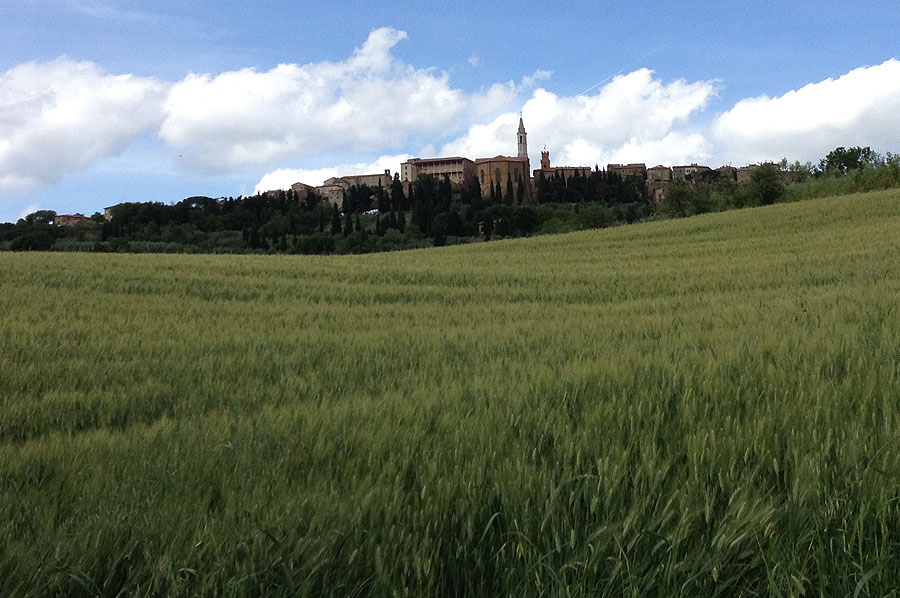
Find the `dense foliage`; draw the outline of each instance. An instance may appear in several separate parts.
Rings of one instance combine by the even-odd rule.
[[[454,190],[449,181],[422,175],[407,191],[396,177],[390,189],[353,185],[346,193],[340,209],[312,193],[302,198],[289,190],[241,198],[190,197],[171,206],[161,203],[124,203],[116,206],[108,223],[97,213],[90,222],[71,227],[53,228],[51,211],[49,219],[30,216],[14,224],[0,225],[0,247],[17,250],[45,249],[103,252],[310,253],[360,253],[431,246],[567,231],[636,221],[650,216],[653,208],[641,186],[598,171],[585,181],[569,181],[572,191],[567,195],[558,194],[549,182],[546,206],[521,205],[524,189],[504,191],[499,187],[484,198],[477,182]]]
[[[828,154],[818,165],[794,163],[789,165],[785,158],[779,165],[771,164],[756,167],[751,171],[749,183],[741,183],[717,170],[696,175],[687,181],[675,181],[667,187],[665,198],[656,208],[660,214],[669,217],[681,217],[740,208],[767,205],[775,203],[819,198],[900,187],[900,156],[889,154],[882,156],[868,148],[847,148],[839,147]]]
[[[0,279],[0,596],[893,596],[900,578],[900,303],[900,192],[890,191],[508,242],[362,256],[194,256],[22,253],[4,255]]]

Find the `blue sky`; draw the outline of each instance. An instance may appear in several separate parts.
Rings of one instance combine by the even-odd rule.
[[[90,213],[124,200],[174,202],[191,195],[235,196],[300,181],[315,185],[331,175],[398,167],[406,157],[460,154],[473,158],[514,152],[518,113],[524,113],[533,165],[546,144],[554,164],[591,165],[612,162],[743,164],[766,159],[816,160],[837,145],[868,145],[881,152],[900,150],[900,8],[895,1],[845,2],[710,2],[692,5],[622,2],[359,2],[343,5],[319,2],[242,3],[102,0],[11,0],[0,5],[0,205],[0,221],[11,221],[34,209]]]

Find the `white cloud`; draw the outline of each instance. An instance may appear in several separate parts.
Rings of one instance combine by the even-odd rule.
[[[519,116],[514,113],[504,113],[497,117],[489,123],[472,125],[465,135],[444,145],[439,154],[445,156],[484,157],[514,154],[516,149],[515,142],[516,132]]]
[[[538,82],[548,80],[551,76],[553,71],[543,70],[538,70],[530,75],[523,77],[522,82],[522,88],[530,88],[535,86]]]
[[[404,64],[392,55],[391,50],[407,33],[390,28],[372,30],[366,42],[345,61],[312,63],[304,65],[284,64],[263,73],[250,68],[214,75],[190,75],[175,86],[165,105],[166,117],[159,134],[171,145],[182,149],[185,158],[206,171],[226,171],[242,164],[264,164],[288,157],[301,157],[325,151],[371,152],[418,143],[459,130],[469,117],[511,106],[518,89],[513,83],[491,85],[484,93],[467,94],[450,86],[448,74]]]
[[[268,171],[256,189],[283,188],[298,180],[316,185],[332,175],[395,170],[414,147],[420,156],[461,155],[473,158],[516,153],[517,109],[522,106],[534,167],[544,144],[551,152],[552,163],[590,166],[614,162],[738,164],[782,157],[815,161],[837,146],[868,145],[879,151],[897,150],[900,128],[900,61],[894,59],[803,87],[774,98],[764,96],[742,100],[707,124],[699,118],[717,92],[715,81],[662,81],[649,68],[618,75],[583,94],[563,97],[541,87],[551,74],[540,69],[517,80],[489,83],[475,93],[453,88],[447,72],[407,64],[392,53],[407,33],[387,27],[373,30],[363,44],[342,61],[280,65],[266,72],[250,68],[214,74],[189,74],[176,84],[128,74],[109,74],[96,64],[62,58],[49,62],[29,62],[0,73],[0,195],[20,194],[19,204],[33,202],[20,196],[35,187],[55,184],[68,174],[111,163],[140,135],[156,135],[154,153],[165,143],[182,157],[177,163],[207,173],[226,173],[253,166]],[[62,0],[80,12],[100,17],[130,17],[109,0]],[[321,153],[346,156],[337,167],[314,170],[272,169]],[[374,163],[355,163],[356,156],[386,155]],[[470,64],[481,65],[480,56],[472,55]],[[7,210],[13,216],[21,205]]]
[[[775,98],[763,96],[741,100],[733,108],[718,116],[712,127],[711,136],[722,146],[722,153],[737,162],[752,162],[783,157],[804,161],[821,158],[837,146],[867,145],[881,151],[896,149],[900,133],[900,61],[891,59],[879,65],[855,69],[837,79],[830,79],[808,85]]]
[[[705,81],[695,82],[677,80],[667,84],[654,77],[653,70],[640,69],[628,74],[617,76],[593,95],[559,96],[544,89],[536,89],[522,110],[528,133],[533,164],[541,146],[546,145],[551,152],[551,163],[589,166],[614,162],[680,162],[686,160],[702,160],[710,157],[711,147],[701,134],[689,131],[691,117],[704,109],[715,92],[714,83]],[[445,145],[441,153],[481,157],[516,153],[515,134],[519,116],[514,113],[504,113],[487,124],[473,125],[465,135]],[[549,76],[539,70],[536,76]]]
[[[38,204],[32,203],[20,211],[18,215],[18,219],[22,219],[31,214],[39,210]]]
[[[93,64],[61,58],[52,62],[23,64],[0,74],[0,192],[24,191],[38,185],[56,183],[67,173],[83,170],[99,157],[115,155],[123,151],[134,137],[157,127],[162,118],[161,104],[167,87],[157,80],[126,75],[109,75]]]
[[[480,57],[476,54],[473,54],[469,57],[468,62],[469,64],[474,67],[480,67],[482,64]]]
[[[280,189],[288,189],[294,182],[300,182],[314,186],[320,185],[327,179],[332,177],[359,174],[374,174],[381,173],[388,169],[393,173],[398,172],[400,164],[410,158],[408,154],[382,156],[372,163],[363,163],[341,164],[333,167],[314,169],[278,169],[265,174],[256,185],[254,193]]]

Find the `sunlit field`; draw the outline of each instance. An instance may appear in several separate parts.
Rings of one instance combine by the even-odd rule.
[[[900,586],[900,192],[892,190],[565,235],[445,248],[347,257],[76,254],[2,254],[0,267],[0,596],[126,596],[884,596]]]

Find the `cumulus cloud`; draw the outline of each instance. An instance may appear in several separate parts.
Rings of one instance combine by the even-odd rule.
[[[879,65],[854,69],[841,77],[810,84],[775,98],[763,96],[741,100],[733,108],[718,116],[712,127],[712,137],[723,147],[723,153],[740,162],[753,162],[785,156],[803,161],[820,158],[836,147],[858,145],[889,149],[896,146],[900,131],[900,61],[891,59]]]
[[[333,167],[314,169],[277,169],[264,175],[256,185],[254,193],[264,192],[269,190],[288,189],[294,183],[299,182],[314,186],[321,185],[327,178],[359,174],[377,174],[389,169],[393,173],[399,171],[399,165],[411,157],[407,154],[381,156],[376,161],[369,163],[355,163],[341,164]]]
[[[545,88],[551,72],[538,70],[517,80],[491,83],[472,93],[453,87],[446,72],[407,64],[392,53],[407,33],[387,27],[374,30],[345,60],[280,65],[266,72],[251,68],[212,74],[190,74],[177,82],[106,72],[96,64],[62,58],[49,62],[27,62],[0,74],[0,194],[24,193],[35,187],[54,184],[68,174],[85,170],[101,158],[121,154],[138,135],[155,134],[180,155],[185,166],[204,173],[224,173],[251,166],[270,171],[260,179],[256,190],[286,187],[298,181],[317,185],[330,176],[397,169],[411,148],[418,148],[419,156],[460,155],[473,158],[516,153],[517,107],[522,106],[534,166],[542,146],[548,146],[553,164],[589,166],[613,162],[678,163],[745,163],[782,157],[814,161],[838,145],[868,145],[879,151],[894,150],[900,133],[900,61],[893,59],[775,97],[746,98],[710,121],[700,118],[717,92],[715,81],[662,80],[646,67],[617,76],[576,96],[561,96]],[[305,158],[323,153],[348,156],[333,168],[313,170],[272,169],[304,162]],[[115,16],[107,0],[65,0],[78,10],[99,16]],[[373,163],[354,163],[356,156],[386,155]],[[476,67],[482,60],[474,54],[469,62]]]
[[[678,162],[689,159],[700,160],[710,157],[711,147],[702,134],[688,132],[691,117],[704,109],[715,92],[715,85],[709,81],[691,82],[681,80],[665,83],[655,77],[652,70],[640,69],[631,73],[617,76],[593,95],[559,96],[541,88],[534,91],[531,98],[524,104],[523,113],[532,150],[539,149],[534,142],[548,146],[554,164],[588,165],[635,161],[648,162]],[[473,156],[490,156],[515,152],[514,139],[519,116],[514,113],[504,113],[487,124],[472,125],[466,134],[444,146],[443,153]]]
[[[298,157],[331,150],[370,152],[421,142],[457,130],[467,118],[507,107],[515,98],[518,88],[514,83],[498,83],[479,93],[467,94],[450,86],[448,74],[401,63],[390,50],[407,36],[405,32],[382,27],[371,32],[366,41],[346,61],[305,64],[283,64],[263,73],[251,68],[214,75],[191,74],[174,87],[165,105],[166,116],[159,133],[171,145],[182,149],[186,159],[208,171],[221,171],[245,164],[263,164],[287,157]]]
[[[56,183],[67,173],[83,170],[97,158],[121,153],[136,135],[154,130],[162,120],[162,103],[166,90],[166,85],[152,78],[107,74],[91,62],[77,62],[63,58],[52,62],[23,64],[0,74],[0,192],[23,191],[38,185]]]

